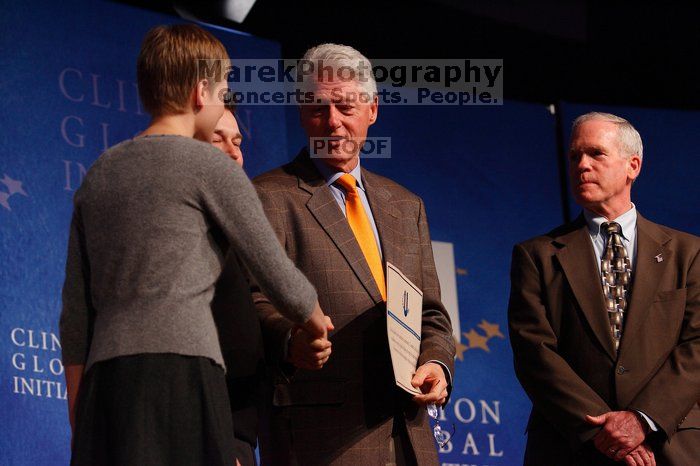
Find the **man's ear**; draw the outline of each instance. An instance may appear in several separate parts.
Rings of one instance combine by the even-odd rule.
[[[374,124],[376,121],[378,114],[378,97],[379,96],[375,95],[373,101],[370,105],[370,116],[369,121],[370,125]]]
[[[642,164],[642,159],[638,154],[634,154],[630,156],[628,166],[628,178],[634,181],[639,175],[641,170]]]
[[[298,105],[298,116],[300,124],[301,125],[304,130],[305,128],[304,123],[304,119],[302,113],[304,110],[303,105],[306,105],[304,104],[300,104],[302,105]]]

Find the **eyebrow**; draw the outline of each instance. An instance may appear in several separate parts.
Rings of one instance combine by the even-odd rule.
[[[232,139],[235,140],[242,140],[243,138],[241,133],[239,132],[235,134]]]
[[[597,145],[587,145],[583,146],[579,146],[573,147],[572,145],[569,149],[570,152],[576,152],[587,151],[596,150],[602,152],[606,152],[606,150],[604,147]]]

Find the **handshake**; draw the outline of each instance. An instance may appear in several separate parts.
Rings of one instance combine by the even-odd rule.
[[[328,339],[328,332],[335,329],[330,318],[324,314],[317,303],[312,315],[306,323],[293,327],[288,344],[287,362],[300,369],[313,370],[320,370],[328,360],[332,351],[332,344]],[[442,405],[446,402],[448,395],[448,383],[444,368],[435,361],[428,361],[416,369],[411,382],[414,387],[420,390],[421,394],[416,395],[412,398],[416,403],[426,406],[431,404]]]
[[[296,326],[292,329],[290,339],[288,345],[288,352],[287,361],[299,369],[316,370],[321,369],[328,360],[330,356],[332,343],[328,340],[328,332],[335,329],[330,318],[323,313],[318,303],[317,303],[310,317],[305,324]]]

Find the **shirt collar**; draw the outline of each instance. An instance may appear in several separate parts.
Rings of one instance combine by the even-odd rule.
[[[326,185],[330,186],[346,172],[337,170],[333,167],[331,167],[325,163],[318,157],[311,157],[311,160],[322,176],[326,181]],[[349,172],[357,181],[357,186],[365,192],[361,175],[361,169],[360,160],[358,156],[358,162],[355,168]]]
[[[625,240],[629,241],[636,226],[637,214],[636,207],[632,202],[632,207],[626,212],[615,219],[613,221],[621,225],[622,236]],[[608,222],[609,220],[587,209],[584,209],[583,213],[588,226],[591,237],[595,239],[600,233],[601,224]]]

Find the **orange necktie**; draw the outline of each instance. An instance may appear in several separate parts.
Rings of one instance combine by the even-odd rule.
[[[365,211],[360,198],[357,192],[357,183],[355,178],[349,174],[343,174],[336,182],[346,191],[346,216],[351,229],[357,240],[377,285],[384,300],[386,300],[386,289],[385,280],[381,257],[375,236],[368,217]]]

